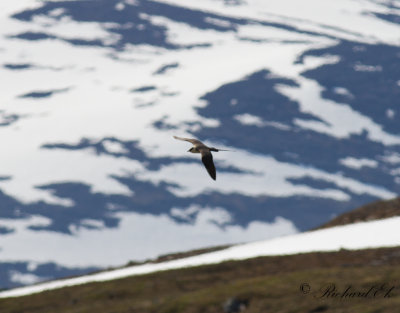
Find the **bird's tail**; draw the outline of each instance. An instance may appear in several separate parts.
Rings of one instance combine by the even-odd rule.
[[[220,149],[213,148],[216,150],[209,149],[212,151],[218,152],[221,151],[234,151],[234,150]]]

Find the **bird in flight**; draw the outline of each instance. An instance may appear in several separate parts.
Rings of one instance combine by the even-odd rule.
[[[222,151],[228,151],[230,150],[217,149],[213,147],[209,147],[204,144],[200,141],[196,139],[185,138],[174,136],[173,137],[178,140],[187,141],[193,144],[193,148],[192,146],[187,152],[196,153],[200,153],[201,155],[202,161],[209,174],[213,180],[216,180],[216,170],[215,168],[211,151],[215,152]]]

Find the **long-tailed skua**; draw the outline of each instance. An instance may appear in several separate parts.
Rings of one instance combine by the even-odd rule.
[[[216,180],[216,171],[213,160],[212,151],[214,152],[225,151],[230,151],[228,150],[218,149],[213,147],[209,147],[204,144],[200,141],[196,139],[178,137],[176,136],[172,136],[176,139],[184,141],[187,141],[193,144],[193,148],[192,146],[187,152],[196,153],[200,153],[202,161],[209,174],[213,180]]]

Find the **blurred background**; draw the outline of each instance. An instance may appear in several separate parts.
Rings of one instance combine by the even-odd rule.
[[[198,0],[76,0],[68,1],[2,0],[0,4],[0,141],[3,147],[0,156],[0,288],[9,288],[125,264],[130,261],[141,261],[167,253],[270,238],[312,229],[340,214],[372,201],[396,197],[400,190],[400,1],[359,0],[322,1]],[[210,179],[197,155],[186,153],[191,144],[174,140],[173,135],[197,138],[209,145],[234,151],[213,153],[218,175],[215,182]]]

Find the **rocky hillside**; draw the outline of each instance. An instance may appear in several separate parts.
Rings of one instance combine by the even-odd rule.
[[[393,313],[400,305],[400,247],[379,249],[352,251],[344,250],[328,253],[312,253],[286,256],[264,257],[241,261],[232,261],[219,264],[162,272],[99,283],[94,283],[55,290],[18,298],[0,299],[0,313],[55,313],[80,313],[87,312],[110,313],[154,312],[161,313],[181,312],[194,313],[215,313],[230,312],[225,310],[232,299],[246,303],[244,312],[254,313],[277,312],[285,313],[294,312],[303,312],[307,313],[326,312],[340,313],[347,312],[370,312]]]

